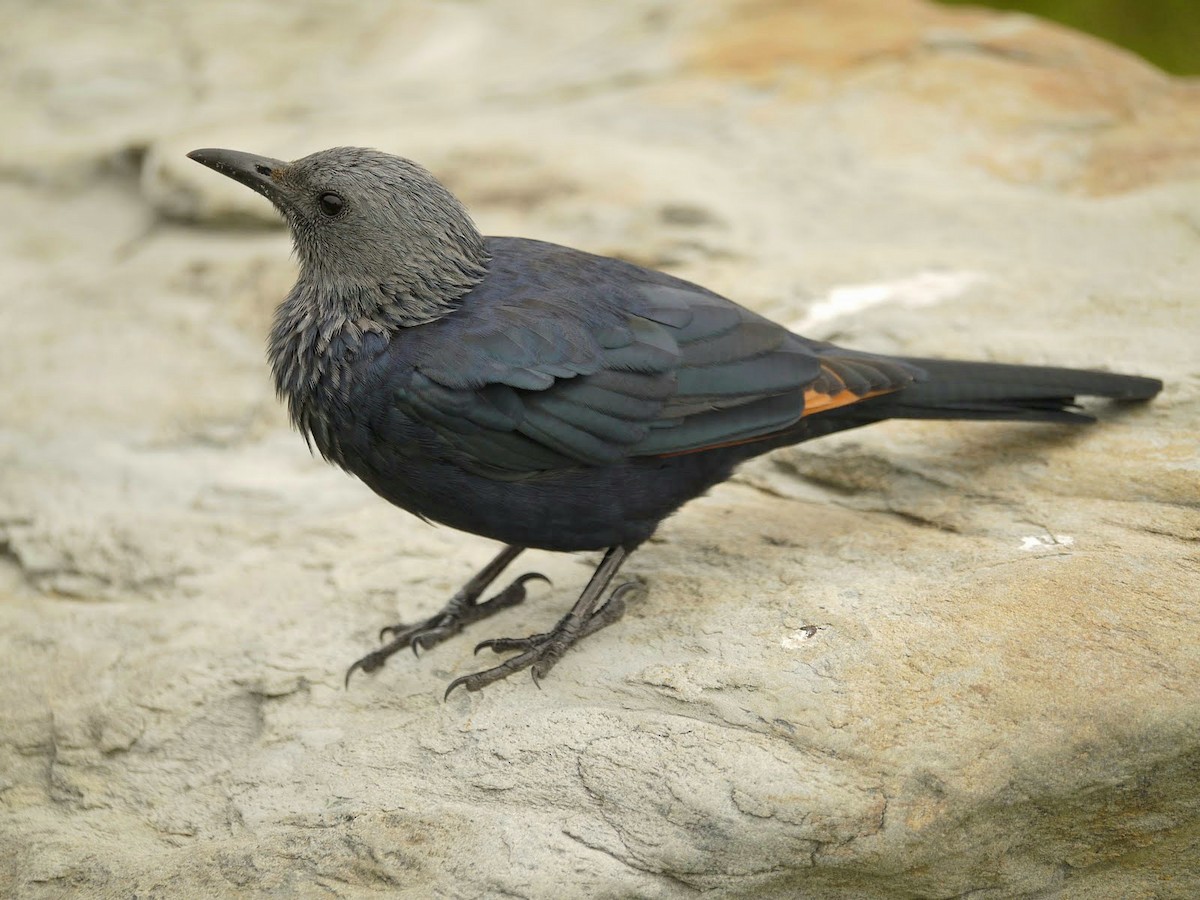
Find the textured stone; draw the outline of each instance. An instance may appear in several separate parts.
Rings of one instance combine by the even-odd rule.
[[[1169,78],[1119,50],[1029,18],[892,0],[694,4],[481,2],[132,4],[113,1],[2,9],[0,72],[7,116],[0,156],[0,253],[6,281],[0,326],[0,894],[23,897],[386,894],[404,897],[962,896],[1185,897],[1200,895],[1200,629],[1200,369],[1200,151],[1197,83]],[[228,146],[285,158],[341,142],[375,145],[425,162],[467,200],[484,231],[542,237],[671,269],[816,336],[875,350],[1114,368],[1164,377],[1168,389],[1148,408],[1098,407],[1102,424],[1078,430],[996,424],[892,423],[774,454],[680,512],[629,564],[648,589],[623,622],[569,653],[538,691],[523,678],[440,702],[446,681],[471,669],[476,639],[543,629],[571,603],[595,558],[529,553],[555,586],[416,660],[401,658],[343,692],[341,675],[387,622],[430,613],[495,551],[486,541],[420,523],[309,456],[273,398],[261,348],[272,308],[292,282],[287,240],[266,203],[183,158],[195,146]]]

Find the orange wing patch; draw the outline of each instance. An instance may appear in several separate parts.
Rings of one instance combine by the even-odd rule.
[[[899,384],[891,384],[861,393],[855,392],[847,388],[845,380],[833,366],[832,361],[820,363],[821,373],[804,393],[804,406],[803,417],[849,405],[874,397],[895,392],[907,386],[907,382]]]
[[[844,381],[833,368],[823,362],[821,366],[821,373],[804,393],[804,407],[801,418],[849,405],[874,397],[896,392],[907,386],[908,382],[867,391],[860,394],[846,388]],[[716,449],[742,445],[770,439],[794,427],[794,423],[782,429],[750,437],[721,442],[690,449],[658,454],[658,458],[667,458]]]
[[[835,393],[828,393],[813,389],[806,390],[804,396],[804,406],[803,417],[859,402],[874,397],[894,392],[900,388],[884,388],[860,394],[844,389]]]

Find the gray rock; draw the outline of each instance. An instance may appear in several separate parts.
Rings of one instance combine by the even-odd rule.
[[[935,896],[1198,896],[1200,597],[1200,393],[1194,340],[1200,329],[1200,94],[1121,52],[1037,20],[895,0],[696,4],[491,2],[354,7],[311,1],[278,6],[40,4],[6,13],[0,83],[7,87],[0,341],[0,894],[19,897],[244,894],[440,897]],[[539,690],[518,679],[441,703],[446,681],[471,669],[474,640],[541,629],[567,608],[588,570],[571,556],[531,555],[556,584],[466,636],[341,689],[341,675],[387,622],[430,613],[494,551],[485,541],[419,523],[308,456],[273,399],[261,349],[272,306],[291,283],[287,240],[262,202],[181,157],[196,145],[226,145],[284,157],[339,143],[369,144],[422,160],[466,199],[486,232],[526,234],[667,267],[818,336],[885,351],[1108,367],[1164,377],[1165,394],[1147,409],[1105,411],[1095,429],[897,422],[773,455],[680,513],[630,563],[649,589],[624,622],[571,652]]]

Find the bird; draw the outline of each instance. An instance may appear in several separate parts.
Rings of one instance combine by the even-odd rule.
[[[476,691],[527,668],[537,684],[575,643],[620,619],[637,581],[610,587],[626,559],[684,504],[730,477],[740,463],[778,448],[887,419],[949,419],[1080,424],[1095,421],[1075,403],[1079,395],[1144,402],[1162,390],[1160,379],[1077,369],[880,355],[808,339],[700,285],[630,262],[532,239],[482,236],[462,203],[422,165],[367,147],[334,147],[288,162],[234,150],[205,148],[187,155],[271,201],[290,229],[299,270],[296,283],[276,309],[267,346],[277,392],[311,449],[361,480],[381,498],[426,520],[501,542],[503,549],[430,618],[383,628],[379,647],[352,664],[345,675],[375,671],[402,648],[421,652],[526,599],[526,584],[545,576],[527,572],[484,601],[488,588],[525,549],[604,552],[573,607],[545,633],[485,640],[476,647],[510,655],[496,665],[457,677],[445,689]]]

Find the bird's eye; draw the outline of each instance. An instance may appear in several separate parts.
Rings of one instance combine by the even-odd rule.
[[[331,218],[337,216],[343,209],[345,205],[345,201],[340,195],[330,192],[325,192],[318,199],[318,204],[321,211],[324,215]]]

